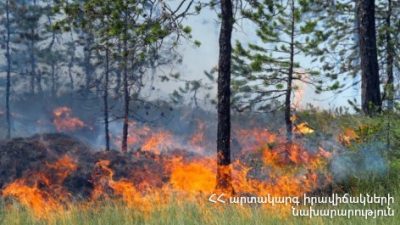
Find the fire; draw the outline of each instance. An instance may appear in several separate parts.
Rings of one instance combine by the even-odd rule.
[[[184,163],[180,160],[174,160],[173,167],[171,172],[170,183],[174,189],[175,189],[192,193],[196,193],[200,192],[207,193],[212,193],[216,185],[215,180],[215,170],[211,169],[209,162],[211,165],[215,165],[211,159],[203,159],[203,160],[195,162]]]
[[[151,152],[155,154],[159,154],[163,151],[166,151],[174,146],[177,146],[172,134],[168,131],[160,129],[154,129],[150,127],[145,125],[141,125],[133,121],[129,121],[129,131],[127,139],[128,147],[132,149],[139,149],[143,151]],[[121,141],[121,137],[117,136],[114,141],[115,145],[118,146]]]
[[[293,132],[297,133],[298,134],[302,134],[304,135],[314,133],[314,129],[311,128],[307,122],[300,122],[302,123],[295,124],[293,128]],[[294,114],[290,118],[293,123],[296,123],[294,122],[298,121],[298,116]]]
[[[254,129],[239,129],[234,131],[236,139],[238,140],[241,146],[243,152],[244,151],[249,152],[253,152],[257,150],[258,148],[270,145],[274,145],[276,143],[277,139],[277,135],[273,133],[266,129],[261,129],[258,128]]]
[[[77,166],[69,156],[64,156],[54,163],[46,165],[45,172],[37,172],[16,180],[8,185],[3,189],[2,194],[5,197],[14,197],[23,205],[32,209],[35,214],[41,217],[45,216],[54,211],[61,210],[64,204],[68,203],[70,199],[70,195],[67,190],[63,186],[63,182],[67,176],[77,169]]]
[[[354,141],[358,139],[359,137],[358,135],[353,129],[349,128],[345,128],[345,129],[342,134],[339,134],[338,139],[343,145],[350,145],[352,141]]]
[[[127,179],[114,180],[114,171],[110,167],[110,161],[106,160],[101,160],[96,163],[95,169],[92,175],[92,181],[94,184],[94,189],[92,192],[91,199],[94,200],[102,199],[103,198],[110,199],[114,196],[121,197],[124,202],[130,207],[136,207],[146,211],[149,211],[151,208],[151,201],[146,201],[147,197],[136,188],[132,182]]]
[[[294,130],[295,133],[302,134],[309,134],[314,133],[314,130],[307,124],[309,123],[303,122],[302,123],[295,125],[293,130]]]
[[[202,152],[181,150],[183,145],[188,148],[206,145],[208,141],[205,137],[205,123],[199,122],[195,134],[189,137],[186,144],[181,145],[178,138],[169,131],[131,122],[130,126],[129,141],[130,147],[137,147],[142,151],[134,151],[130,154],[121,154],[117,152],[97,153],[86,153],[98,158],[79,168],[85,168],[85,177],[90,185],[86,199],[91,203],[96,203],[103,200],[111,201],[115,199],[123,201],[127,207],[133,207],[148,212],[159,206],[164,205],[176,193],[179,201],[190,201],[202,198],[216,191],[216,154],[206,155]],[[313,151],[306,149],[300,141],[287,142],[285,135],[280,135],[264,128],[253,128],[249,129],[234,129],[232,137],[237,144],[233,147],[239,149],[229,168],[232,175],[232,183],[235,194],[260,196],[269,194],[274,196],[301,195],[320,187],[330,182],[329,177],[325,175],[328,161],[331,157],[331,153],[323,148],[319,148]],[[3,190],[3,196],[13,196],[24,205],[30,208],[39,216],[45,215],[56,210],[65,209],[74,200],[73,195],[64,185],[64,181],[80,166],[69,156],[64,156],[52,163],[45,163],[38,171],[11,182]],[[72,118],[70,110],[55,110],[55,118]]]
[[[279,136],[265,129],[259,128],[253,129],[242,129],[236,132],[236,136],[242,148],[242,153],[251,154],[252,162],[249,163],[244,160],[246,156],[238,157],[242,160],[236,160],[233,164],[233,175],[234,189],[244,193],[252,193],[258,195],[264,195],[269,194],[278,196],[293,195],[299,195],[311,191],[316,188],[330,183],[329,177],[324,176],[324,171],[327,161],[330,157],[330,153],[322,148],[313,153],[304,148],[300,143],[287,143],[284,136]],[[255,174],[265,178],[260,180]],[[261,166],[256,168],[253,164]]]
[[[147,151],[152,151],[157,154],[160,154],[163,149],[166,149],[173,144],[172,137],[172,136],[169,132],[163,131],[162,131],[155,133],[156,134],[150,136],[149,138],[145,140],[143,145],[142,146],[142,150]]]
[[[197,128],[193,135],[191,137],[189,142],[192,147],[196,150],[196,152],[200,153],[204,152],[204,145],[206,141],[205,138],[206,126],[205,122],[201,121],[202,120],[197,120]]]
[[[12,196],[16,197],[21,204],[28,207],[33,210],[34,214],[41,217],[47,215],[49,212],[60,209],[60,203],[51,196],[49,196],[46,192],[39,189],[39,177],[37,182],[31,187],[26,184],[24,180],[17,180],[10,184],[6,186],[6,187],[3,191],[3,197]],[[46,181],[42,182],[47,185]]]
[[[83,128],[86,124],[81,120],[79,118],[75,117],[72,116],[72,110],[69,108],[65,106],[62,107],[59,107],[53,110],[53,117],[54,115],[53,123],[56,128],[58,132],[65,131],[73,131],[77,129]]]
[[[132,145],[140,144],[141,140],[145,138],[151,131],[150,127],[146,126],[144,126],[140,127],[137,123],[133,121],[129,121],[129,130],[127,142],[129,146],[134,146]],[[118,141],[119,143],[119,140]]]

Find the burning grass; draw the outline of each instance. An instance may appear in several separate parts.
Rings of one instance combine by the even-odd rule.
[[[146,148],[124,154],[117,151],[104,152],[91,150],[77,140],[65,135],[52,134],[35,136],[27,139],[15,139],[3,144],[1,155],[4,163],[0,169],[4,171],[4,176],[0,178],[3,197],[17,200],[20,204],[31,209],[38,218],[46,218],[56,212],[67,210],[78,202],[96,202],[106,200],[120,200],[129,206],[148,212],[153,210],[154,204],[162,206],[170,204],[167,200],[174,196],[181,197],[180,201],[200,198],[204,199],[214,191],[216,168],[215,155],[205,155],[178,149],[179,145],[174,148],[172,136],[161,134],[157,131],[147,138],[145,144]],[[298,143],[287,144],[285,140],[264,129],[238,130],[237,139],[242,149],[242,154],[235,158],[231,166],[233,177],[233,186],[237,194],[250,195],[300,195],[328,185],[331,181],[326,169],[326,164],[329,159],[318,151],[314,152],[309,151]],[[163,143],[170,143],[169,149],[159,148],[161,139]]]
[[[105,201],[88,204],[75,204],[67,211],[61,211],[51,214],[51,216],[45,220],[36,217],[29,208],[23,207],[17,203],[7,207],[2,203],[0,207],[0,223],[10,225],[41,225],[48,224],[71,225],[133,225],[137,224],[154,225],[158,224],[169,225],[183,224],[188,225],[192,224],[227,225],[267,224],[286,225],[308,224],[319,225],[333,224],[337,225],[363,225],[374,224],[397,225],[400,218],[400,214],[396,213],[394,217],[381,217],[376,219],[352,218],[350,219],[337,217],[332,219],[326,218],[305,218],[293,217],[289,215],[278,214],[272,211],[253,206],[239,207],[241,206],[228,205],[221,207],[208,203],[203,199],[198,199],[198,201],[183,201],[176,199],[171,199],[168,205],[161,205],[153,204],[150,212],[145,213],[141,210],[135,207],[129,207],[124,202],[116,201]],[[400,198],[399,185],[397,189],[393,186],[393,192],[396,199]],[[398,200],[392,208],[398,209],[400,207]],[[341,206],[342,209],[350,209],[354,206]]]
[[[84,224],[264,224],[348,224],[349,220],[340,218],[330,221],[322,219],[306,220],[288,216],[288,207],[278,207],[274,208],[258,205],[245,206],[223,205],[214,205],[208,202],[208,196],[214,192],[216,168],[215,155],[205,146],[210,146],[207,137],[207,124],[197,120],[195,131],[186,135],[184,141],[172,132],[163,128],[157,128],[130,122],[129,144],[131,151],[127,154],[123,154],[118,151],[95,151],[75,138],[61,134],[48,134],[38,135],[28,138],[19,138],[0,143],[0,193],[3,199],[0,220],[0,224]],[[360,123],[342,124],[333,132],[330,140],[336,145],[328,145],[323,141],[315,141],[311,144],[306,142],[318,137],[324,128],[310,120],[296,124],[295,134],[301,137],[288,144],[284,135],[264,128],[234,128],[232,140],[234,150],[232,167],[233,185],[236,195],[245,196],[300,196],[305,193],[323,195],[333,191],[340,191],[354,193],[379,191],[385,194],[389,191],[388,187],[365,190],[354,182],[348,187],[337,184],[331,172],[333,160],[338,159],[338,146],[342,149],[351,148],[353,152],[361,142],[367,140],[365,134],[370,135],[370,129],[378,129],[374,126]],[[70,110],[67,116],[59,116],[63,121],[76,120]],[[389,225],[395,224],[393,218],[375,220]],[[351,219],[352,224],[366,224],[364,219]],[[397,181],[387,186],[398,188],[398,177],[391,176]],[[396,199],[400,197],[398,189],[389,189],[395,193]],[[116,142],[119,142],[118,136],[114,136]],[[376,182],[377,186],[382,182]]]

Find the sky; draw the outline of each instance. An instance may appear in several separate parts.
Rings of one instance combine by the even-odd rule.
[[[177,67],[179,71],[183,76],[181,77],[187,80],[194,79],[196,80],[201,79],[207,80],[204,71],[210,71],[211,68],[216,67],[218,60],[218,49],[219,23],[215,11],[208,9],[204,9],[200,15],[189,17],[186,22],[192,29],[193,38],[201,42],[201,47],[196,47],[191,43],[187,41],[183,41],[178,51],[183,55],[183,63]],[[359,87],[353,87],[348,89],[342,93],[338,94],[328,92],[321,94],[315,94],[314,89],[308,85],[298,84],[302,91],[295,92],[294,101],[299,101],[298,108],[305,108],[307,103],[322,109],[333,109],[340,106],[349,106],[346,100],[356,98],[358,103],[360,100]],[[237,40],[244,43],[249,42],[261,43],[255,34],[255,26],[249,22],[244,20],[240,20],[235,25],[232,44]],[[170,93],[178,87],[175,83],[161,85],[161,95],[165,95],[165,93]],[[298,62],[306,67],[310,64],[310,60],[302,56],[298,56]],[[211,93],[214,96],[216,96],[216,83]]]
[[[183,79],[188,80],[197,80],[202,79],[206,81],[208,80],[204,74],[204,71],[208,71],[217,66],[218,58],[218,40],[220,25],[217,16],[217,12],[206,7],[199,15],[191,16],[186,19],[185,24],[190,26],[192,30],[193,39],[201,41],[201,47],[194,46],[192,42],[183,40],[177,51],[182,55],[183,60],[181,64],[175,66],[177,71],[181,74]],[[339,106],[348,106],[347,100],[356,98],[360,103],[359,96],[359,87],[350,88],[341,94],[326,93],[317,95],[312,88],[305,85],[300,85],[302,88],[301,95],[302,95],[299,107],[304,107],[310,103],[318,107],[325,109],[332,109]],[[238,40],[243,43],[250,42],[260,43],[255,33],[255,26],[248,21],[244,20],[240,20],[235,24],[232,43]],[[158,91],[148,90],[150,92],[145,94],[157,98],[167,99],[170,93],[177,89],[178,85],[174,82],[165,83],[156,83]],[[309,59],[300,56],[299,60],[301,65],[309,66]],[[211,96],[216,96],[216,84],[213,84],[213,88],[211,92]],[[0,61],[5,62],[4,54],[0,54]],[[300,93],[294,93],[298,95],[293,97],[298,100]]]

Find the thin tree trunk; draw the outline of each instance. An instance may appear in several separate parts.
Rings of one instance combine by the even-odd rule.
[[[35,49],[35,44],[33,39],[35,34],[34,35],[34,30],[35,29],[31,28],[31,33],[30,50],[30,57],[31,63],[30,61],[31,67],[31,78],[30,83],[31,87],[31,94],[34,95],[35,93],[35,89],[36,71],[36,61],[34,47]]]
[[[232,51],[231,40],[233,25],[233,6],[231,0],[221,0],[221,20],[222,18],[219,40],[218,82],[218,120],[217,143],[217,183],[216,190],[224,192],[233,193],[231,173],[230,138],[231,125],[230,114],[230,98],[231,92],[230,88],[231,76],[231,55]]]
[[[41,96],[43,94],[42,81],[42,71],[40,70],[38,70],[38,72],[36,76],[37,88],[37,93]]]
[[[126,153],[128,149],[127,142],[128,135],[129,121],[129,104],[130,100],[128,82],[128,55],[127,36],[126,38],[127,32],[128,27],[127,29],[128,24],[127,17],[127,12],[124,13],[126,13],[125,18],[125,33],[123,43],[123,82],[124,110],[123,125],[122,140],[121,151],[125,153]]]
[[[92,49],[91,51],[93,39],[92,34],[88,33],[86,37],[86,41],[84,49],[84,57],[85,75],[85,94],[89,94],[91,86],[92,80],[92,75],[93,71],[91,63],[92,53]]]
[[[56,59],[54,59],[53,56],[50,60],[51,64],[51,93],[53,98],[57,97],[56,96],[56,80],[55,75]],[[51,52],[53,48],[55,41],[56,35],[55,31],[52,31],[52,38],[48,48],[49,52]],[[50,28],[52,25],[52,21],[50,16],[48,16],[48,20]],[[50,5],[49,6],[50,8]]]
[[[292,0],[291,3],[291,14],[292,12],[291,24],[290,39],[291,37],[290,44],[290,63],[288,72],[287,85],[285,100],[285,120],[287,135],[287,142],[291,142],[292,138],[292,134],[293,126],[291,115],[291,103],[292,89],[292,85],[294,69],[294,41],[295,23],[294,0]]]
[[[70,58],[69,60],[68,67],[68,74],[70,81],[70,85],[71,93],[73,93],[74,89],[74,79],[72,73],[72,69],[74,65],[75,53],[75,44],[72,30],[70,31],[71,45],[73,46],[69,47],[72,49],[68,49]]]
[[[388,0],[388,8],[386,20],[386,43],[387,53],[386,57],[387,65],[387,82],[385,86],[385,90],[384,94],[386,97],[388,110],[393,111],[394,105],[394,77],[393,70],[394,56],[395,52],[394,51],[394,47],[392,42],[391,31],[391,23],[392,5],[392,1]]]
[[[371,116],[381,111],[380,81],[379,78],[379,68],[377,58],[376,36],[375,21],[375,0],[357,0],[357,12],[359,20],[359,25],[358,29],[359,35],[359,43],[361,63],[361,88],[362,93],[361,97],[362,101],[362,109],[366,114]]]
[[[71,93],[73,93],[74,89],[74,81],[72,73],[73,62],[73,58],[75,57],[71,56],[69,65],[68,66],[68,74],[70,81],[70,85]]]
[[[118,96],[120,91],[121,85],[121,69],[119,68],[117,68],[116,73],[116,81],[115,90],[114,90],[116,95]],[[121,52],[122,48],[121,46],[121,42],[119,40],[118,42],[118,46],[117,51],[120,52]]]
[[[35,39],[35,32],[34,27],[31,27],[30,32],[31,30],[30,35],[31,38],[30,43],[30,47],[31,73],[31,78],[30,82],[31,88],[31,94],[34,95],[35,93],[36,72],[36,68],[35,45],[34,37]],[[33,3],[34,6],[36,6],[36,0],[34,0]]]
[[[9,0],[6,0],[6,27],[7,31],[6,48],[7,67],[6,88],[6,110],[7,130],[7,138],[11,138],[11,125],[10,104],[10,97],[11,77],[11,65],[10,44],[10,31],[9,4]]]
[[[51,91],[52,97],[55,98],[56,96],[56,88],[57,90],[56,85],[55,70],[55,65],[52,61],[51,70],[51,82],[52,80]]]
[[[104,104],[104,115],[105,131],[105,135],[106,151],[109,151],[110,149],[110,143],[109,124],[108,104],[108,98],[109,78],[109,51],[108,47],[106,47],[105,62],[105,73],[104,90],[104,94],[103,98]]]

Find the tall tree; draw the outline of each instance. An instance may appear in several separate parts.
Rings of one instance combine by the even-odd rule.
[[[113,57],[118,60],[119,68],[122,72],[122,117],[122,132],[121,149],[124,153],[128,151],[128,146],[127,142],[130,116],[131,112],[131,102],[137,98],[138,94],[132,92],[141,90],[142,83],[140,81],[144,73],[140,70],[146,66],[142,62],[154,56],[150,51],[154,45],[162,44],[169,37],[173,42],[168,42],[172,47],[176,46],[178,38],[183,35],[185,28],[181,25],[194,0],[184,0],[174,8],[162,1],[130,0],[95,0],[81,1],[77,0],[72,3],[62,2],[62,5],[69,19],[73,20],[75,25],[80,28],[86,28],[90,27],[89,31],[93,36],[93,40],[100,39],[106,39],[118,43],[118,48],[108,49],[113,51],[120,57]],[[135,73],[140,73],[140,76],[136,76]],[[87,61],[84,65],[91,63]],[[162,47],[158,45],[158,50]],[[86,82],[86,86],[90,83]]]
[[[386,55],[386,67],[387,81],[385,85],[384,92],[383,96],[384,95],[383,99],[387,98],[387,106],[390,111],[392,111],[394,107],[394,70],[393,72],[394,67],[395,47],[393,43],[392,36],[392,19],[393,7],[392,0],[387,0],[387,7],[385,21],[385,33]]]
[[[379,0],[376,5],[376,20],[377,34],[378,56],[378,60],[380,71],[381,81],[384,81],[383,87],[384,87],[382,98],[382,102],[389,111],[393,111],[395,105],[396,83],[394,74],[400,67],[399,63],[400,57],[398,53],[400,48],[400,42],[398,41],[400,28],[399,24],[400,14],[400,2],[391,0]]]
[[[396,86],[393,74],[399,67],[399,54],[396,54],[399,48],[398,36],[399,30],[398,22],[399,14],[399,5],[398,1],[386,0],[372,1],[348,0],[330,1],[316,0],[319,6],[313,11],[318,11],[319,19],[323,21],[322,26],[327,37],[326,46],[320,50],[320,60],[323,64],[322,69],[328,69],[327,74],[333,79],[337,79],[346,83],[346,87],[337,89],[340,92],[352,86],[357,86],[361,83],[361,108],[365,113],[370,114],[366,108],[370,107],[372,111],[378,111],[381,109],[380,102],[386,101],[387,108],[391,109],[394,102],[395,86]],[[386,79],[382,98],[378,96],[378,85],[370,86],[377,78],[370,77],[371,73],[376,75],[376,68],[372,70],[365,68],[369,61],[374,61],[374,51],[377,55],[377,62],[374,67],[378,66],[378,75],[384,79],[379,79],[382,84]],[[374,40],[364,35],[375,33],[375,47],[371,46],[365,53],[370,54],[367,58],[361,55],[361,42],[365,43],[373,44]],[[375,32],[367,31],[366,23],[374,23],[376,28]],[[349,77],[355,79],[351,82],[347,81]],[[371,11],[364,14],[365,10]],[[355,106],[354,102],[350,102]]]
[[[380,80],[379,79],[379,70],[377,54],[375,19],[375,0],[357,0],[357,9],[359,41],[361,74],[361,87],[362,109],[367,115],[372,115],[381,110]]]
[[[123,127],[122,136],[121,151],[123,152],[127,152],[128,150],[128,145],[127,141],[128,137],[129,121],[129,111],[130,99],[128,81],[128,61],[129,57],[128,46],[128,10],[127,8],[124,12],[123,25],[123,36],[122,40],[123,44],[123,59],[122,63],[123,73],[123,99],[124,104],[123,117]]]
[[[301,82],[316,88],[317,93],[322,90],[322,83],[318,71],[310,69],[312,65],[307,68],[300,65],[301,60],[315,58],[309,50],[317,47],[322,41],[323,37],[323,33],[317,29],[318,25],[318,20],[309,15],[309,10],[312,6],[311,1],[285,0],[287,1],[271,1],[263,3],[254,3],[251,8],[242,11],[242,15],[256,25],[256,33],[258,40],[253,42],[246,43],[246,46],[238,41],[234,50],[233,61],[233,104],[235,109],[242,111],[247,109],[265,112],[275,111],[279,110],[283,111],[286,128],[286,136],[289,143],[292,139],[292,132],[294,127],[293,114],[293,93]]]
[[[217,148],[217,184],[216,189],[225,192],[232,193],[233,191],[231,172],[231,155],[230,146],[231,124],[231,120],[230,116],[231,112],[231,108],[230,103],[231,99],[231,65],[232,49],[231,40],[234,20],[233,13],[233,5],[231,0],[221,0],[220,6],[221,8],[221,25],[219,39],[219,50],[218,73],[218,77],[217,81],[218,85],[218,113]]]
[[[289,51],[289,63],[288,74],[286,91],[285,102],[285,120],[287,136],[288,141],[291,141],[292,137],[293,124],[292,120],[291,109],[292,105],[291,103],[292,93],[293,79],[294,71],[295,39],[295,26],[296,22],[295,5],[295,1],[291,0],[290,5],[291,16],[290,19],[290,28],[289,34],[290,38]]]
[[[109,87],[110,61],[110,53],[109,46],[105,45],[105,60],[104,65],[105,63],[104,82],[103,93],[104,113],[104,120],[105,128],[104,126],[105,132],[105,141],[106,151],[110,151],[110,141],[109,122],[109,105],[108,101],[109,95]]]
[[[10,23],[11,25],[10,16],[10,1],[6,0],[5,6],[6,16],[6,57],[7,63],[6,74],[7,72],[6,79],[6,111],[7,131],[7,138],[11,138],[11,122],[10,103],[10,98],[11,92],[10,94],[11,86],[11,59],[10,46],[11,28]]]

